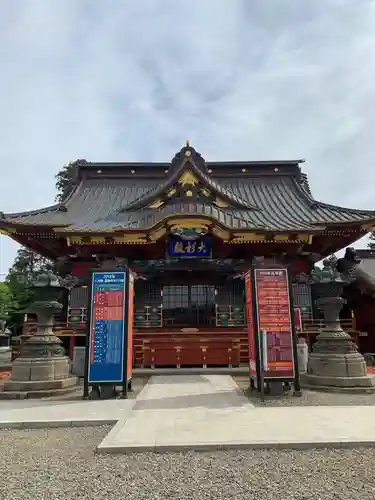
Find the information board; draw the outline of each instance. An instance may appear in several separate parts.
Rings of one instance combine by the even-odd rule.
[[[124,382],[124,369],[127,341],[125,334],[127,328],[126,313],[126,307],[128,279],[128,270],[115,272],[93,272],[91,286],[91,300],[89,330],[88,367],[88,385],[109,383],[120,384]]]
[[[128,281],[128,305],[127,336],[128,340],[127,345],[127,377],[128,379],[132,377],[133,363],[133,334],[134,312],[134,279],[133,275],[129,272]]]
[[[253,304],[252,281],[251,273],[249,270],[245,275],[245,289],[246,307],[247,321],[248,335],[249,357],[249,368],[250,376],[255,377],[257,374],[256,358],[257,360],[256,339],[254,326],[253,313]]]
[[[292,322],[288,271],[284,268],[267,269],[259,268],[254,270],[254,283],[256,299],[257,321],[257,329],[264,332],[263,347],[264,365],[265,369],[264,378],[295,378],[295,364],[293,344],[293,326]]]

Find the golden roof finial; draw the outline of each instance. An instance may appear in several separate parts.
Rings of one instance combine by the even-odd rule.
[[[186,147],[190,147],[190,141],[188,138],[186,141]]]

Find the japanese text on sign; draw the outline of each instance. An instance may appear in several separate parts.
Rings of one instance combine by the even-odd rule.
[[[177,239],[173,238],[168,241],[168,252],[170,256],[175,257],[179,257],[183,256],[188,257],[209,257],[211,250],[208,240],[201,239],[185,241],[187,240]]]
[[[124,322],[125,310],[125,296],[126,272],[116,272],[114,273],[93,273],[92,280],[92,294],[90,322],[89,365],[89,373],[88,375],[89,383],[122,382],[124,369],[123,368],[124,362],[125,326]]]
[[[270,378],[283,377],[294,377],[293,337],[289,288],[288,274],[286,269],[277,269],[273,270],[255,269],[255,284],[257,304],[258,327],[258,331],[265,331],[265,343],[264,341],[265,350],[264,355],[266,362],[266,371],[265,376]]]

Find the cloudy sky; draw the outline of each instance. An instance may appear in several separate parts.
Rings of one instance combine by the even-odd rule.
[[[54,198],[54,175],[62,165],[77,158],[99,161],[168,161],[187,139],[209,160],[308,159],[305,168],[316,199],[355,208],[375,209],[375,159],[375,2],[371,0],[104,0],[0,0],[0,55],[1,67],[0,90],[0,210],[5,212],[29,210],[50,204]],[[1,236],[1,272],[5,273],[13,260],[18,245]]]

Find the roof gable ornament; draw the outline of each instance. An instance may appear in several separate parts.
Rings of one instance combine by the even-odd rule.
[[[170,201],[172,204],[177,197],[179,203],[185,201],[190,202],[194,201],[204,204],[212,204],[219,208],[256,209],[257,207],[253,206],[241,199],[238,195],[223,187],[210,176],[205,161],[199,153],[194,150],[190,145],[190,141],[186,140],[186,145],[177,153],[173,159],[167,176],[163,183],[159,184],[156,188],[152,189],[119,211],[134,210],[144,208],[159,209]]]
[[[181,176],[178,180],[178,184],[180,184],[183,188],[187,185],[195,187],[199,182],[199,181],[190,170],[187,170],[183,172]]]

